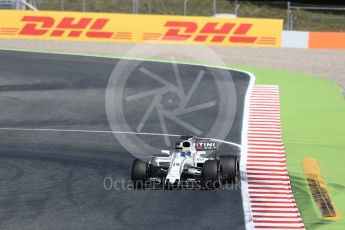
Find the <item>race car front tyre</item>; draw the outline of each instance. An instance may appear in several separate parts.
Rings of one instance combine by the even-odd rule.
[[[137,189],[143,188],[145,181],[148,175],[148,164],[145,162],[139,159],[135,159],[132,166],[131,176],[131,180],[133,181],[134,188]]]
[[[203,184],[206,189],[212,189],[217,188],[219,187],[221,183],[220,178],[220,173],[219,169],[220,169],[219,161],[217,160],[206,160],[203,167],[202,180]]]
[[[237,176],[238,178],[239,166],[239,162],[237,157],[235,156],[225,155],[227,156],[220,156],[220,167],[221,177],[223,182],[236,182]]]

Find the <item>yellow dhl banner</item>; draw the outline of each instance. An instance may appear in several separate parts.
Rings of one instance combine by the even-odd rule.
[[[5,10],[0,12],[0,38],[19,39],[36,39],[76,41],[117,42],[129,42],[136,43],[140,42],[151,43],[190,44],[218,45],[229,46],[261,46],[280,47],[283,21],[279,19],[225,18],[200,17],[178,16],[146,15],[92,13],[62,12],[36,11],[17,11]]]

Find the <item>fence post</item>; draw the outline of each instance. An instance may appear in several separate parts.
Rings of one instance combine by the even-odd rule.
[[[217,0],[213,0],[213,16],[215,16],[217,12]]]
[[[136,12],[136,0],[132,0],[133,5],[132,8],[132,13],[135,14]]]
[[[238,11],[240,7],[240,5],[238,1],[239,0],[235,0],[235,13],[234,11],[236,18],[238,15]]]
[[[60,10],[63,11],[64,11],[64,0],[60,0]]]
[[[289,14],[291,14],[290,10],[291,4],[289,0],[287,3],[287,20],[286,24],[287,30],[292,30],[290,29],[290,25],[291,17],[290,19],[291,15]]]
[[[152,0],[148,0],[148,10],[149,12],[147,13],[151,14],[152,12]]]
[[[184,0],[184,14],[186,17],[187,13],[187,9],[188,1],[190,0]]]
[[[21,2],[18,0],[16,2],[16,8],[17,10],[21,9]]]
[[[82,8],[83,12],[87,11],[86,10],[86,0],[83,0],[82,5],[83,3]]]

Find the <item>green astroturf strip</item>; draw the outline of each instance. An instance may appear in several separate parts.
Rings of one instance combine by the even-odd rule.
[[[256,84],[280,85],[281,111],[283,141],[285,145],[287,158],[288,169],[295,198],[302,215],[302,217],[307,229],[330,230],[343,230],[345,225],[345,123],[345,101],[338,86],[333,82],[312,76],[307,74],[292,72],[240,65],[229,65],[229,67],[251,72],[256,76]],[[326,221],[320,220],[317,207],[315,207],[304,177],[301,161],[305,157],[312,157],[317,159],[320,166],[321,173],[328,186],[328,189],[342,217],[339,221]],[[92,54],[94,55],[62,52],[56,52],[54,53],[115,58],[122,58],[118,56]],[[37,52],[50,53],[42,50]],[[19,51],[31,51],[29,50],[22,50],[16,49]],[[180,63],[193,64],[187,62]]]
[[[334,230],[341,230],[345,228],[345,128],[345,101],[338,86],[334,83],[330,81],[318,78],[305,74],[277,70],[240,66],[232,66],[234,67],[252,72],[256,77],[256,84],[275,84],[280,85],[281,110],[283,142],[285,143],[288,168],[289,174],[291,178],[293,191],[304,222],[307,229]],[[317,159],[322,173],[330,193],[342,217],[339,221],[324,221],[319,219],[318,209],[315,207],[305,180],[301,162],[304,157],[312,157]]]

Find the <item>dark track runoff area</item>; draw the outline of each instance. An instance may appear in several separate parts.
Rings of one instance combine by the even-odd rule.
[[[123,190],[106,190],[103,185],[104,177],[129,180],[131,167],[134,157],[128,153],[111,133],[89,133],[0,130],[0,229],[91,229],[199,229],[245,229],[241,193],[241,189],[209,191],[187,191],[183,190],[175,191],[147,190],[143,191]],[[105,105],[105,95],[107,84],[116,63],[117,59],[10,51],[0,51],[0,127],[8,127],[40,129],[50,128],[54,129],[111,130],[107,119]],[[249,82],[249,75],[240,72],[231,71],[236,90],[236,113],[232,127],[226,139],[241,144],[241,135],[244,98]],[[182,78],[193,81],[201,67],[197,66],[178,64]],[[169,63],[144,62],[154,72],[162,72],[169,75]],[[192,120],[207,124],[212,117],[205,113],[202,117],[193,116]],[[134,91],[141,91],[143,77],[138,76],[138,80],[134,82]]]

